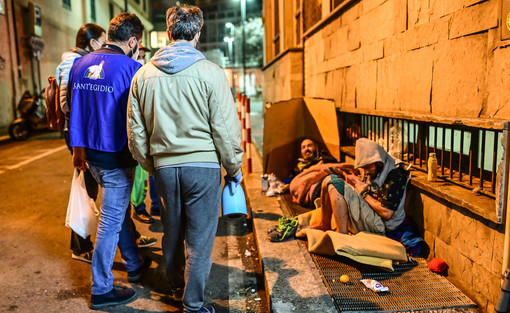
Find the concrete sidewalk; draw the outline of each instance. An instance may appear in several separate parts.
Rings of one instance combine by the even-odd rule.
[[[261,184],[262,164],[260,155],[254,145],[251,145],[253,169],[253,173],[244,175],[244,182],[246,194],[253,219],[253,227],[265,280],[267,298],[272,312],[337,312],[330,295],[323,282],[308,251],[295,240],[277,243],[267,241],[267,230],[274,226],[282,215],[290,215],[283,211],[284,206],[280,205],[279,197],[268,197],[261,194]]]

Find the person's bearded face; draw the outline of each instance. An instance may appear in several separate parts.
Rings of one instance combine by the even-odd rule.
[[[378,163],[374,163],[363,166],[362,167],[364,170],[366,175],[370,176],[371,179],[375,179],[379,174],[382,170],[384,166],[384,164],[380,162],[376,162]]]
[[[308,139],[305,139],[301,144],[301,154],[303,159],[305,160],[309,160],[314,159],[317,155],[317,148],[316,144],[312,141]]]

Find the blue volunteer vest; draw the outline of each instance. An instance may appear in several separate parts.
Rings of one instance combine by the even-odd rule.
[[[132,78],[141,65],[125,55],[101,53],[90,53],[75,60],[70,75],[68,89],[70,93],[71,104],[70,125],[69,130],[71,147],[83,147],[106,152],[120,152],[127,142],[126,120],[129,91]]]

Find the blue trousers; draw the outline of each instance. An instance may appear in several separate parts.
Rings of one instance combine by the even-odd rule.
[[[154,210],[158,211],[159,209],[159,200],[157,192],[155,179],[154,176],[149,173],[148,179],[149,185],[149,193],[151,201],[151,212]],[[135,207],[135,211],[139,213],[146,211],[146,206],[145,202],[143,202],[137,207]]]
[[[113,288],[113,278],[112,269],[116,252],[117,244],[125,264],[127,271],[133,271],[138,269],[143,263],[138,251],[133,230],[129,207],[134,172],[134,168],[122,168],[110,170],[105,169],[89,164],[89,170],[103,190],[101,210],[98,226],[92,263],[92,295],[100,295],[110,292]]]
[[[164,231],[162,246],[166,267],[167,278],[171,289],[184,288],[183,303],[184,312],[197,312],[204,303],[204,292],[212,264],[211,255],[218,222],[221,193],[221,169],[217,168],[183,167],[165,167],[157,169],[155,175],[158,193],[162,199],[160,210]]]

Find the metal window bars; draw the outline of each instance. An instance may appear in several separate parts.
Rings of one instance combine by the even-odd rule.
[[[504,151],[502,140],[505,129],[489,129],[453,124],[445,124],[433,122],[354,113],[338,112],[339,116],[340,136],[340,146],[353,146],[356,140],[363,137],[370,139],[380,144],[391,155],[411,165],[414,169],[426,172],[429,153],[435,152],[438,160],[438,174],[439,178],[464,187],[492,198],[496,198],[496,192],[498,176],[498,167],[502,159]]]

